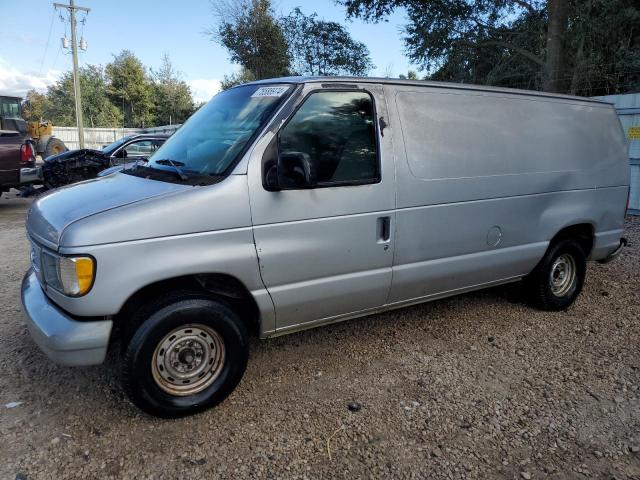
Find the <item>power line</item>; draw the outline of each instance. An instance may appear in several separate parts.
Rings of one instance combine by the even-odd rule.
[[[53,69],[57,66],[57,62],[59,57],[59,55],[62,49],[62,48],[61,44],[58,49],[51,68]]]
[[[39,70],[39,76],[41,76],[44,63],[48,50],[49,47],[52,30],[53,23],[55,16],[55,8],[54,11],[52,11],[50,23],[47,40],[43,56],[42,57]]]

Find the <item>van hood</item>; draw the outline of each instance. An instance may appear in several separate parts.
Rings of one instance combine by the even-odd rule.
[[[33,203],[27,214],[27,232],[36,240],[53,249],[57,249],[64,230],[73,223],[96,214],[151,198],[191,189],[191,186],[146,179],[121,173],[86,181],[55,190],[41,197]]]

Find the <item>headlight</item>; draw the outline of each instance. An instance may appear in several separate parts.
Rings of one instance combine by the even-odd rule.
[[[47,252],[43,252],[42,259],[42,267],[44,279],[47,285],[69,296],[81,296],[87,293],[90,289],[93,283],[95,272],[95,263],[92,257],[84,256],[60,256]]]

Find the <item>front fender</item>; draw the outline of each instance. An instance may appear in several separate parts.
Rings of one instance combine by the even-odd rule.
[[[252,226],[198,233],[92,246],[87,248],[60,249],[64,255],[74,252],[92,255],[96,260],[96,278],[91,290],[86,296],[75,298],[67,297],[53,290],[47,292],[54,302],[67,311],[80,317],[99,317],[116,315],[133,293],[147,286],[164,280],[191,275],[221,273],[235,278],[245,286],[255,300],[260,312],[261,335],[267,334],[275,329],[275,317],[272,302],[262,282],[253,237]]]

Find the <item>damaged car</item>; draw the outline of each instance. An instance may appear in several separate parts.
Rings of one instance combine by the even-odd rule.
[[[102,150],[86,149],[72,150],[48,157],[44,161],[42,168],[42,176],[44,184],[47,189],[57,188],[62,186],[97,177],[99,173],[107,169],[145,161],[152,154],[166,141],[169,135],[159,134],[138,134],[124,137],[103,148]]]

